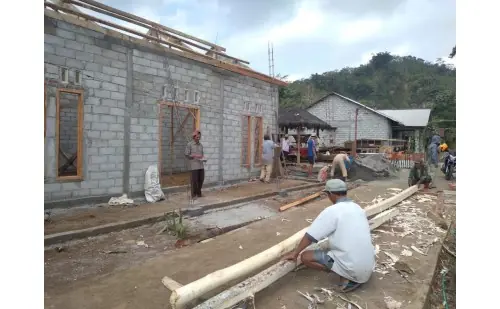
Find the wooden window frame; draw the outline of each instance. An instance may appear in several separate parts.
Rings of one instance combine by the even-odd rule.
[[[72,89],[64,88],[58,88],[56,92],[56,151],[56,180],[73,181],[79,181],[83,180],[83,121],[83,116],[84,112],[83,107],[83,99],[84,94],[83,90]],[[60,138],[60,93],[67,93],[74,94],[78,95],[77,112],[77,156],[76,160],[77,164],[77,175],[73,176],[59,176]]]
[[[256,140],[260,141],[258,145],[260,145],[255,149],[254,150],[254,166],[259,168],[262,164],[263,141],[264,136],[263,127],[263,117],[261,116],[254,116],[255,124],[256,126],[260,121],[260,126],[258,134],[258,136],[255,136],[254,145]],[[252,128],[252,132],[253,132],[255,128]]]
[[[171,118],[170,120],[173,124],[173,109],[174,107],[187,109],[189,113],[185,117],[184,122],[190,114],[192,116],[196,119],[193,123],[193,130],[200,130],[201,113],[200,106],[193,105],[182,103],[175,103],[168,101],[159,101],[158,104],[158,163],[160,182],[161,187],[162,183],[163,157],[162,152],[163,126],[162,128],[163,120],[163,115],[162,111],[165,107],[171,109]],[[172,128],[170,133],[171,135],[171,140],[172,142],[174,133]]]
[[[241,161],[242,159],[241,166],[244,167],[249,168],[251,167],[252,143],[252,116],[250,115],[242,115],[242,132]],[[243,139],[243,124],[246,123],[248,129],[247,138],[245,142]],[[244,147],[246,141],[247,149],[247,153],[245,155],[244,151]]]

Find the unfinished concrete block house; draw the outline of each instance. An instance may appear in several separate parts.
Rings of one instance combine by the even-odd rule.
[[[286,83],[250,69],[247,62],[227,55],[222,47],[91,0],[45,2],[45,51],[44,64],[45,86],[44,96],[45,116],[45,202],[46,208],[99,199],[103,200],[122,194],[143,195],[145,172],[150,165],[158,165],[163,188],[186,185],[189,179],[184,150],[193,130],[200,128],[207,160],[205,167],[205,183],[219,183],[247,178],[259,167],[263,133],[277,133],[278,87]],[[94,15],[91,10],[148,29],[147,34]]]

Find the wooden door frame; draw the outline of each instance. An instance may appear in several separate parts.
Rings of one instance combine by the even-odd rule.
[[[178,130],[182,130],[185,124],[184,122],[189,118],[187,118],[190,114],[194,119],[193,126],[193,130],[200,130],[201,110],[200,106],[181,103],[175,103],[167,101],[162,101],[158,103],[158,163],[159,171],[160,185],[163,186],[162,180],[163,164],[162,144],[163,134],[163,114],[162,112],[165,107],[170,109],[171,119],[169,120],[173,123],[173,108],[182,108],[187,109],[188,113],[185,118],[180,129],[179,127]],[[170,128],[171,139],[171,143],[173,145],[174,133],[174,128],[173,124],[171,130]],[[172,151],[174,149],[171,144]]]

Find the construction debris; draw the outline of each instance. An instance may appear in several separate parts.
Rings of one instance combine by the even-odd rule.
[[[402,303],[395,300],[390,296],[385,296],[384,299],[384,301],[386,305],[387,309],[400,309],[402,305]]]
[[[113,206],[125,206],[134,205],[134,200],[128,198],[127,194],[123,194],[122,196],[118,197],[111,197],[108,203],[108,205]]]

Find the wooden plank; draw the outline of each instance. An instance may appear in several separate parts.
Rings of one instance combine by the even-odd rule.
[[[130,19],[133,19],[152,26],[155,28],[159,28],[186,38],[193,41],[216,48],[218,50],[223,51],[227,50],[223,47],[218,45],[204,40],[187,34],[182,32],[165,26],[148,20],[143,18],[112,7],[93,0],[78,0],[81,2],[86,3],[98,8],[117,14],[124,16]]]
[[[418,187],[416,185],[411,187],[410,187],[387,199],[375,204],[365,208],[364,210],[365,210],[367,217],[370,217],[387,209],[399,203],[412,195],[418,191]]]
[[[136,16],[133,18],[127,17],[117,13],[83,3],[71,0],[64,0],[65,2],[90,10],[122,20],[148,29],[147,34],[161,39],[167,42],[171,42],[177,45],[180,45],[191,50],[192,52],[199,53],[195,51],[189,46],[192,46],[205,51],[231,59],[235,61],[240,62],[245,64],[249,64],[249,62],[245,60],[234,57],[227,54],[223,51],[215,50],[209,44],[210,48],[193,42],[187,39],[174,35],[163,30],[158,27],[152,26],[152,22],[137,16],[130,14],[132,16]],[[137,17],[150,23],[147,23],[136,20]]]
[[[299,257],[296,263],[288,261],[281,261],[250,278],[222,292],[199,305],[192,309],[228,309],[245,299],[252,297],[258,292],[264,289],[295,269],[301,262]],[[370,230],[373,230],[397,215],[399,209],[392,209],[377,216],[373,219],[369,221],[370,225]],[[312,245],[305,249],[306,250],[323,249],[324,250],[328,249],[328,242],[326,238],[318,243]]]
[[[288,204],[284,205],[279,208],[279,212],[284,211],[290,208],[295,207],[302,204],[314,199],[320,196],[322,192],[318,192],[313,194],[302,198],[298,200]]]

